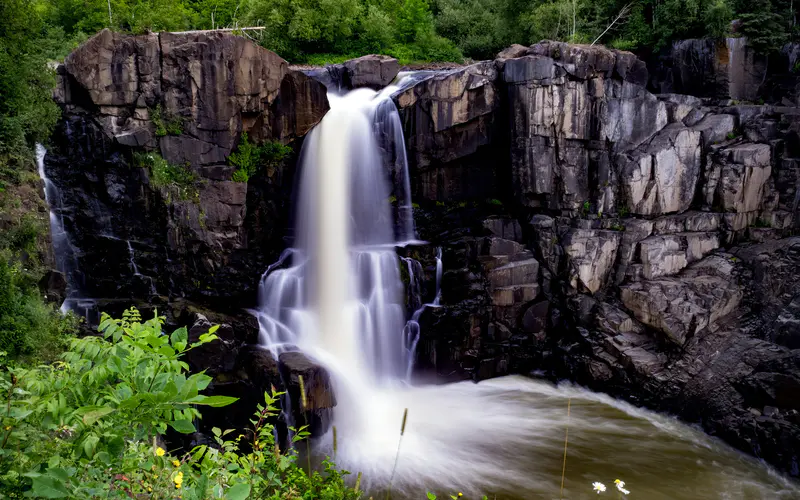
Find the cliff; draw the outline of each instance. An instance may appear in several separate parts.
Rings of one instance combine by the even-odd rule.
[[[448,71],[426,73],[393,95],[405,133],[418,231],[429,247],[401,250],[422,259],[427,279],[418,284],[423,296],[433,293],[433,247],[443,248],[442,306],[422,314],[417,369],[453,379],[476,379],[538,370],[553,378],[566,378],[703,425],[706,430],[794,475],[798,474],[800,367],[796,271],[800,262],[800,239],[796,239],[800,113],[796,107],[731,104],[728,98],[650,92],[653,82],[647,66],[632,54],[598,47],[542,42],[531,47],[513,46],[491,60]],[[80,273],[72,278],[85,296],[105,299],[104,306],[136,299],[167,307],[173,317],[201,321],[196,312],[210,309],[208,320],[232,322],[217,357],[195,360],[193,367],[212,367],[212,373],[236,374],[228,389],[245,393],[250,385],[266,386],[254,364],[277,373],[277,365],[242,344],[255,342],[256,326],[242,309],[255,306],[259,277],[286,244],[295,158],[244,183],[234,181],[226,161],[244,131],[258,142],[277,141],[299,150],[303,137],[328,109],[323,82],[347,87],[384,85],[398,71],[395,61],[374,57],[307,74],[289,70],[284,60],[242,38],[219,35],[118,35],[105,31],[94,37],[65,60],[56,97],[65,112],[46,163],[49,176],[62,190],[65,225],[78,249]],[[157,152],[169,163],[182,166],[195,177],[189,197],[179,185],[158,186],[133,153]]]

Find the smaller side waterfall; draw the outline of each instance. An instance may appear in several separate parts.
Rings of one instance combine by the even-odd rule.
[[[36,157],[38,173],[44,184],[45,198],[49,208],[49,219],[50,231],[56,269],[64,274],[67,284],[67,295],[61,307],[62,313],[71,310],[88,315],[90,307],[77,299],[76,286],[76,276],[78,269],[76,252],[64,227],[64,210],[61,195],[57,187],[46,175],[44,164],[44,160],[47,152],[45,146],[36,143]]]
[[[442,251],[441,247],[437,247],[436,252],[436,277],[434,298],[432,302],[419,305],[414,304],[417,307],[411,317],[407,322],[404,329],[404,336],[409,352],[415,353],[419,341],[420,329],[419,320],[422,314],[427,307],[439,307],[441,296],[441,281],[443,272],[442,255]],[[412,293],[416,292],[416,296],[419,297],[422,268],[418,261],[410,258],[403,258],[407,265],[409,276],[409,292]],[[415,356],[411,356],[408,360],[406,375],[406,379],[410,380],[413,371]],[[410,300],[408,304],[412,304]]]

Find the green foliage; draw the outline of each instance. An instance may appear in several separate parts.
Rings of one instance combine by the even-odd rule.
[[[0,431],[0,496],[7,498],[175,498],[277,498],[359,499],[359,493],[343,484],[344,471],[339,471],[329,462],[323,462],[324,473],[314,472],[310,476],[296,464],[296,452],[281,453],[275,443],[271,421],[278,414],[275,404],[280,393],[265,394],[266,402],[257,408],[252,431],[231,440],[231,431],[213,430],[215,446],[200,446],[188,452],[167,453],[159,442],[159,435],[171,428],[180,433],[194,433],[199,405],[222,407],[233,403],[235,398],[201,395],[212,379],[203,373],[187,375],[188,366],[180,358],[191,349],[216,340],[215,326],[190,344],[186,327],[164,334],[162,316],[143,321],[137,309],[129,309],[120,320],[103,315],[99,329],[103,336],[73,340],[70,348],[58,363],[32,367],[19,366],[5,360],[5,353],[0,353],[0,393],[4,397]],[[296,428],[295,441],[308,438],[308,431]]]
[[[788,41],[794,13],[790,7],[791,3],[778,0],[739,0],[738,12],[741,25],[740,32],[748,38],[749,43],[759,51],[765,53],[777,50]]]
[[[13,357],[23,356],[37,358],[45,358],[52,353],[60,352],[73,325],[68,319],[62,319],[57,311],[43,302],[34,283],[31,282],[31,277],[21,265],[11,263],[0,253],[0,350]]]
[[[181,200],[197,200],[199,195],[197,175],[187,167],[170,164],[156,153],[152,152],[150,153],[134,153],[134,165],[150,169],[150,181],[153,186],[157,188],[165,188],[169,190],[176,190]]]
[[[243,7],[243,24],[264,25],[266,29],[253,34],[259,38],[261,44],[293,62],[319,63],[313,54],[346,54],[355,56],[376,52],[383,52],[394,56],[404,62],[415,60],[435,60],[460,61],[463,57],[453,43],[439,35],[436,31],[431,9],[426,0],[391,0],[383,2],[375,2],[371,0],[250,0]]]
[[[55,82],[53,70],[47,67],[45,50],[42,45],[44,26],[41,17],[28,0],[3,0],[0,4],[0,153],[21,156],[29,155],[32,142],[45,140],[59,115],[59,110],[50,97]]]
[[[267,177],[272,177],[292,151],[292,149],[277,142],[270,141],[258,146],[250,142],[247,133],[243,131],[237,150],[228,157],[229,163],[237,168],[233,175],[232,180],[236,182],[248,182],[250,177],[262,170]]]
[[[183,131],[183,119],[178,116],[165,115],[160,105],[157,105],[156,107],[150,110],[150,118],[156,129],[155,134],[159,137],[170,135],[180,135]]]

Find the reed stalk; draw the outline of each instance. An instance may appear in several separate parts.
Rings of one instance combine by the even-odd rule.
[[[565,441],[561,480],[560,497],[563,500],[563,496],[565,477],[565,473],[567,457],[568,443],[569,421],[570,417],[571,403],[571,398],[568,399],[567,416],[566,426],[565,433]]]
[[[302,375],[298,375],[299,383],[301,405],[301,409],[304,415],[305,423],[306,427],[310,426],[309,425],[308,418],[306,414],[307,404],[307,399],[304,382],[304,379]],[[312,469],[311,465],[310,442],[310,433],[306,439],[307,452],[308,477],[311,478],[311,473]],[[311,432],[308,429],[307,432]]]
[[[336,462],[337,450],[337,444],[338,446],[337,437],[337,430],[336,425],[332,426],[333,436],[333,443],[334,463]]]
[[[392,484],[396,469],[399,458],[400,449],[407,421],[408,409],[409,408],[405,408],[404,411],[401,427],[401,431],[395,460],[394,463],[392,472],[389,483],[387,494],[387,500],[390,499]]]

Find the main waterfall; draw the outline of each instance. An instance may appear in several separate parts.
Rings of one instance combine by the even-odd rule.
[[[419,327],[419,311],[408,318],[396,247],[415,239],[405,158],[397,111],[389,97],[394,87],[380,93],[362,88],[342,96],[329,92],[330,110],[304,142],[294,228],[295,243],[263,274],[258,312],[262,344],[276,355],[298,349],[325,366],[331,375],[337,401],[332,420],[337,429],[336,465],[364,475],[363,485],[377,492],[392,482],[393,498],[424,498],[425,491],[487,493],[503,499],[559,498],[565,429],[569,426],[569,452],[563,498],[590,498],[592,481],[623,477],[637,498],[658,499],[737,498],[769,499],[794,497],[798,489],[764,467],[699,432],[675,421],[582,389],[512,376],[474,384],[470,382],[414,387],[409,382]],[[330,432],[314,444],[318,452],[334,456]],[[398,210],[391,210],[390,168],[394,168]],[[401,442],[400,430],[405,408],[409,416]],[[405,260],[410,272],[419,267]],[[443,271],[438,260],[437,278]]]

